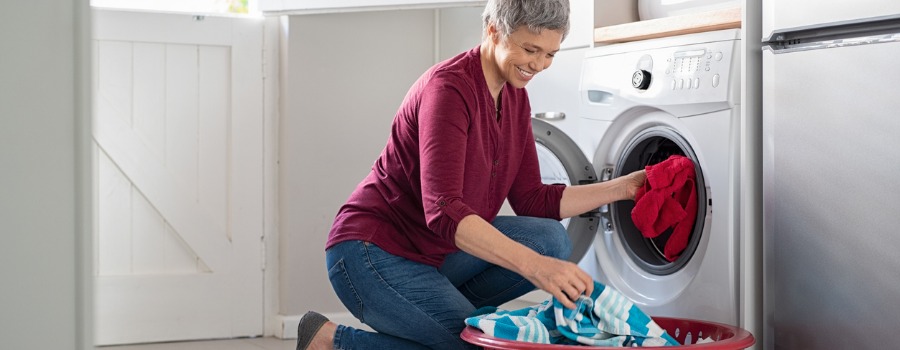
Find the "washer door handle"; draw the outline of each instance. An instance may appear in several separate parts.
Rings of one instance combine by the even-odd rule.
[[[540,112],[542,113],[538,113],[534,114],[534,118],[544,120],[552,121],[565,119],[566,115],[564,112]]]

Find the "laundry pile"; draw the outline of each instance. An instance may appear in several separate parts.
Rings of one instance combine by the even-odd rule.
[[[669,261],[675,261],[687,246],[697,213],[696,175],[693,163],[690,158],[678,155],[673,155],[663,162],[645,167],[647,178],[643,187],[636,192],[635,199],[635,205],[631,213],[634,224],[646,238],[655,238],[670,228],[674,229],[665,244],[664,251],[665,258]]]
[[[473,316],[466,319],[466,324],[480,329],[487,335],[503,339],[535,343],[552,344],[631,347],[636,346],[672,346],[681,345],[621,293],[598,282],[594,282],[594,289],[590,296],[580,296],[575,310],[567,309],[555,298],[551,297],[538,305],[517,310],[507,311],[491,307],[487,307],[476,310]]]

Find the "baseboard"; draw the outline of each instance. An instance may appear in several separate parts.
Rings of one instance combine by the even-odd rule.
[[[278,320],[281,330],[275,334],[276,337],[282,339],[297,339],[297,328],[302,315],[279,315]],[[372,329],[361,322],[348,312],[344,312],[340,313],[328,313],[322,314],[332,321],[339,324],[363,330],[372,331]]]

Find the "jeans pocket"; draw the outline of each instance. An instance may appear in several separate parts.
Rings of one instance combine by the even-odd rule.
[[[365,322],[363,318],[363,305],[362,301],[353,285],[345,268],[343,259],[341,259],[328,270],[328,276],[337,296],[348,310],[358,319],[362,322]]]

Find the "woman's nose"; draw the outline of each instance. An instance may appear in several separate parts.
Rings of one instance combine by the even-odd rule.
[[[531,62],[530,67],[535,73],[541,72],[543,70],[549,68],[552,62],[552,58],[543,57],[539,57],[537,58]]]

